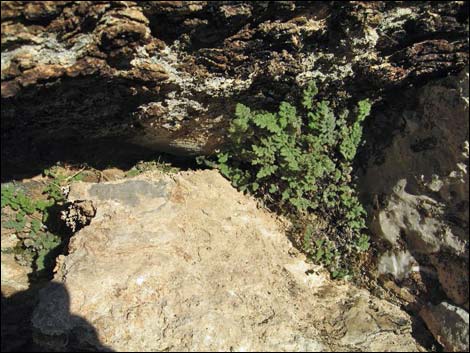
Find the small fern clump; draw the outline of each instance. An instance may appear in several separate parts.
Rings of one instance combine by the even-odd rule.
[[[24,256],[32,258],[36,271],[42,271],[47,267],[53,265],[47,257],[49,253],[60,245],[61,241],[60,237],[50,232],[45,225],[47,219],[49,215],[48,209],[54,204],[54,200],[38,200],[30,198],[24,191],[9,184],[1,186],[1,197],[2,219],[6,219],[2,223],[2,227],[6,229],[12,229],[18,238],[22,240],[16,250],[22,252]],[[7,207],[11,211],[7,214],[3,213]]]
[[[62,236],[57,231],[57,207],[66,201],[63,190],[73,182],[79,181],[83,178],[82,170],[68,177],[64,169],[58,166],[54,166],[44,171],[44,175],[48,177],[45,187],[42,191],[42,196],[34,196],[18,183],[18,185],[10,183],[1,185],[1,200],[2,228],[10,230],[19,240],[15,247],[1,250],[5,252],[14,252],[21,263],[28,262],[32,264],[34,274],[38,277],[49,275],[55,263],[55,257],[61,250],[63,246]]]
[[[231,181],[233,185],[243,191],[248,191],[262,198],[268,206],[287,214],[298,223],[307,218],[310,212],[321,216],[335,227],[325,235],[308,235],[301,245],[309,255],[329,268],[334,277],[341,277],[352,272],[348,263],[352,256],[368,249],[369,245],[367,235],[363,234],[365,227],[365,212],[358,199],[351,183],[351,165],[362,137],[362,121],[368,116],[371,106],[367,100],[359,101],[353,120],[347,110],[336,115],[328,101],[320,101],[315,99],[318,92],[315,82],[310,82],[304,91],[300,109],[286,102],[280,103],[278,112],[254,111],[242,104],[236,105],[235,118],[230,124],[227,147],[211,158],[202,158],[205,164],[219,169],[221,173]],[[347,261],[340,261],[346,256]]]

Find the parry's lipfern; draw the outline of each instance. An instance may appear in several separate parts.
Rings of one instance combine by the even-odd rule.
[[[286,102],[280,103],[278,112],[254,111],[242,104],[236,106],[235,117],[229,128],[229,141],[224,150],[212,157],[203,159],[207,165],[218,168],[223,175],[232,181],[233,185],[244,191],[249,191],[264,199],[266,204],[289,215],[294,219],[299,219],[312,212],[320,215],[335,225],[334,231],[327,234],[328,238],[310,235],[302,240],[301,246],[313,259],[326,265],[334,275],[339,276],[349,273],[348,263],[340,260],[342,256],[348,256],[369,249],[368,237],[362,233],[365,228],[365,212],[358,199],[351,184],[351,165],[362,137],[362,122],[369,114],[371,106],[367,100],[359,101],[353,120],[347,110],[337,115],[327,101],[315,100],[318,90],[314,82],[310,82],[304,91],[300,107],[301,115],[296,107]]]

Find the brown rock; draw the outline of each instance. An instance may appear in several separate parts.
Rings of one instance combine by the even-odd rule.
[[[431,4],[427,2],[398,3],[376,2],[372,5],[361,2],[305,3],[295,2],[247,2],[223,3],[200,1],[126,2],[9,2],[2,5],[2,98],[2,118],[9,130],[2,143],[2,155],[15,165],[31,165],[26,159],[50,158],[47,143],[61,145],[73,135],[86,145],[105,138],[130,141],[144,148],[162,150],[180,154],[204,154],[212,152],[224,142],[228,123],[233,115],[233,107],[239,102],[258,108],[275,107],[277,101],[296,101],[304,84],[312,78],[322,82],[322,95],[339,105],[345,104],[339,97],[369,98],[386,102],[398,87],[424,83],[428,80],[459,71],[468,59],[468,30],[465,24],[468,16],[465,3],[457,2]],[[140,114],[150,106],[159,106],[168,114],[155,116]],[[31,151],[38,151],[34,158]]]
[[[1,94],[2,98],[7,98],[15,96],[20,90],[21,89],[19,83],[14,80],[12,81],[1,82]]]
[[[450,299],[456,304],[464,307],[469,311],[469,287],[468,264],[465,263],[465,260],[443,253],[431,257],[431,262],[437,270],[439,281],[448,297]]]
[[[62,8],[68,1],[34,1],[32,2],[27,2],[24,8],[23,13],[26,19],[32,21],[40,21],[49,20],[55,17],[60,13]]]
[[[165,70],[161,65],[153,63],[146,62],[142,62],[135,68],[128,72],[129,73],[128,77],[146,82],[152,82],[156,83],[160,81],[166,81],[169,77]]]
[[[41,65],[33,68],[34,69],[25,70],[22,75],[22,76],[17,79],[18,82],[21,86],[26,87],[36,84],[38,81],[42,81],[55,79],[62,76],[65,71],[64,67],[57,65]]]

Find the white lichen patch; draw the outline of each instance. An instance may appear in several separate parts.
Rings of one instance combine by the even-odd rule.
[[[162,67],[169,76],[166,82],[176,84],[179,88],[178,93],[174,92],[170,92],[167,97],[160,102],[155,102],[147,103],[146,105],[156,104],[159,106],[168,110],[167,118],[171,121],[177,120],[182,120],[188,116],[190,112],[206,112],[208,108],[192,98],[197,93],[203,93],[211,95],[213,97],[228,97],[249,88],[252,82],[252,74],[245,80],[238,78],[229,78],[219,75],[213,73],[209,73],[207,78],[199,79],[189,73],[184,71],[179,68],[183,59],[182,55],[179,51],[180,43],[176,41],[171,46],[167,46],[151,58],[144,47],[139,48],[137,57],[130,63],[137,67],[143,61],[149,61]],[[174,128],[176,126],[167,126],[167,128]],[[140,109],[145,109],[145,106],[141,106]]]
[[[25,44],[20,47],[10,51],[2,51],[1,56],[1,61],[2,71],[8,69],[13,59],[26,55],[31,57],[31,66],[44,65],[50,65],[54,64],[66,67],[70,66],[76,63],[77,59],[81,57],[89,44],[93,42],[92,36],[85,34],[77,35],[75,43],[72,47],[66,48],[64,44],[58,41],[56,34],[45,33],[44,35],[39,38],[37,44]]]
[[[402,29],[405,22],[416,17],[416,15],[411,8],[407,8],[401,7],[397,7],[392,10],[385,16],[383,18],[378,27],[378,31],[395,30]]]
[[[319,70],[317,62],[321,59],[325,59],[328,61],[334,60],[334,54],[322,53],[313,53],[305,56],[302,60],[303,71],[296,76],[296,81],[299,86],[305,86],[309,81],[314,80],[318,82],[341,80],[354,75],[351,62],[347,62],[345,57],[342,63],[334,65],[331,70],[326,73]]]
[[[171,46],[167,46],[163,49],[153,56],[150,56],[144,47],[137,48],[137,57],[130,62],[134,67],[138,67],[144,61],[159,65],[164,69],[168,76],[166,83],[177,85],[178,89],[167,94],[167,96],[160,101],[147,103],[139,107],[139,111],[145,115],[149,107],[155,107],[165,113],[161,114],[165,121],[158,124],[159,127],[162,127],[169,131],[175,131],[182,127],[181,121],[186,119],[195,113],[203,113],[208,111],[208,107],[194,98],[197,95],[201,93],[210,95],[213,97],[229,97],[237,93],[248,89],[252,82],[252,74],[245,80],[237,78],[228,78],[219,74],[209,73],[203,78],[199,78],[185,71],[180,68],[184,58],[182,53],[179,50],[180,45],[179,41],[175,41]]]
[[[234,78],[227,78],[219,74],[209,73],[207,78],[202,79],[198,79],[193,75],[180,69],[181,63],[184,59],[179,49],[180,45],[179,41],[175,41],[171,46],[167,46],[162,50],[153,56],[149,58],[151,62],[162,66],[169,76],[168,82],[177,84],[181,90],[182,97],[196,93],[207,93],[214,97],[229,96],[241,91],[248,89],[252,82],[252,75],[245,80]],[[138,58],[131,64],[138,65]],[[144,49],[140,49],[141,53],[145,56]]]

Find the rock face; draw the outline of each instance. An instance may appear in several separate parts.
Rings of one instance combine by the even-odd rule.
[[[283,233],[284,225],[268,212],[257,207],[254,200],[238,192],[215,171],[181,173],[172,176],[149,173],[130,180],[100,184],[82,183],[72,184],[69,196],[70,201],[91,201],[96,209],[96,215],[88,225],[72,237],[68,255],[58,259],[54,281],[40,292],[40,300],[32,319],[37,343],[48,349],[63,350],[79,349],[129,351],[230,351],[322,351],[347,350],[376,351],[416,351],[422,348],[412,338],[410,317],[396,306],[371,296],[367,291],[329,280],[297,253]]]
[[[374,163],[372,157],[361,182],[364,199],[369,199],[371,219],[370,226],[378,241],[382,241],[387,254],[382,255],[380,265],[384,272],[393,273],[398,281],[410,276],[413,270],[434,278],[428,289],[428,296],[420,299],[430,300],[433,292],[440,287],[449,302],[468,310],[469,306],[469,155],[469,75],[467,69],[456,75],[431,83],[414,91],[415,99],[400,112],[403,123],[400,131],[396,132],[388,147],[383,150],[380,163]],[[425,320],[432,316],[432,332],[439,336],[446,330],[453,316],[438,317],[444,311],[435,309]],[[456,347],[464,347],[461,341]],[[447,306],[442,303],[438,308]],[[403,250],[408,255],[403,257]],[[446,324],[438,329],[439,324]]]
[[[194,1],[88,2],[58,1],[24,2],[8,1],[2,3],[2,69],[1,73],[2,87],[2,164],[18,168],[42,161],[54,161],[60,159],[89,159],[99,145],[104,151],[125,142],[186,155],[211,152],[222,143],[235,103],[240,102],[253,106],[272,108],[282,100],[294,100],[303,84],[312,79],[319,81],[327,98],[337,100],[386,97],[393,90],[461,70],[468,61],[468,2],[384,2],[223,1]]]
[[[29,286],[28,275],[33,271],[30,267],[19,264],[15,257],[13,250],[19,239],[9,230],[2,227],[1,238],[1,283],[2,295],[9,296],[19,291],[26,290]]]
[[[443,346],[446,351],[459,352],[463,352],[468,351],[469,343],[469,313],[462,309],[446,302],[443,302],[438,305],[423,308],[421,314],[429,328],[434,335]]]

